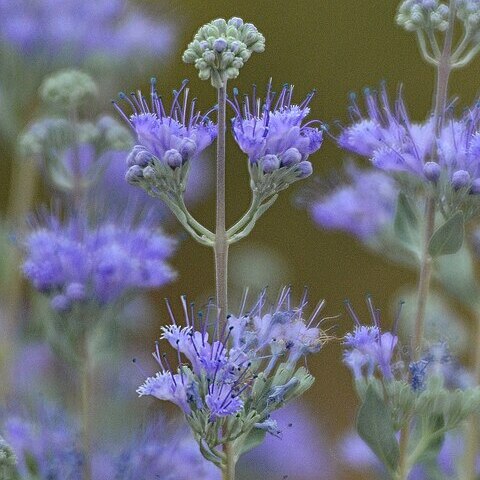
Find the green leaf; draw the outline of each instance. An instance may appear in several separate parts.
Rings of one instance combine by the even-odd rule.
[[[369,446],[383,464],[391,471],[395,471],[399,461],[399,446],[395,434],[391,410],[384,402],[371,385],[367,389],[365,399],[359,411],[357,419],[357,430],[360,436]]]
[[[436,231],[430,240],[428,250],[430,255],[435,258],[444,255],[453,254],[459,251],[462,246],[465,234],[464,217],[463,212],[458,211],[440,227]]]
[[[416,246],[419,237],[418,232],[419,221],[414,208],[409,200],[404,193],[400,193],[398,198],[395,218],[394,221],[394,230],[397,237],[405,244],[411,246]]]
[[[244,454],[263,443],[267,432],[264,430],[257,428],[253,428],[247,435],[246,437],[242,437],[242,445],[240,451],[239,456]]]

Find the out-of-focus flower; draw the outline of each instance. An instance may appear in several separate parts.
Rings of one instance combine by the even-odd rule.
[[[412,123],[407,113],[405,105],[401,96],[396,100],[394,110],[390,105],[385,88],[383,86],[379,95],[367,90],[366,94],[367,116],[363,115],[353,97],[350,111],[353,118],[353,124],[344,128],[338,139],[339,146],[349,151],[368,158],[377,167],[389,173],[404,173],[417,180],[433,187],[438,186],[454,192],[459,191],[475,194],[480,193],[480,107],[478,103],[471,107],[460,119],[448,118],[437,136],[435,123],[430,119],[421,124]]]
[[[36,474],[40,480],[54,479],[81,480],[81,467],[83,459],[78,443],[78,435],[76,427],[60,410],[48,404],[44,403],[38,405],[31,415],[9,411],[4,413],[3,424],[3,430],[6,440],[10,443],[18,458],[18,469],[23,478],[28,478],[31,474]]]
[[[166,263],[174,249],[175,242],[152,227],[147,216],[137,224],[127,215],[120,221],[107,221],[94,224],[79,215],[62,222],[54,216],[48,216],[28,234],[24,240],[25,260],[23,266],[23,273],[36,289],[50,297],[53,309],[60,312],[68,311],[76,304],[87,302],[102,305],[114,302],[126,293],[133,290],[155,288],[163,285],[174,279],[174,273]]]
[[[300,402],[293,402],[272,415],[272,420],[276,422],[278,434],[274,435],[268,435],[265,440],[260,446],[248,453],[238,466],[239,474],[241,479],[247,479],[252,472],[252,465],[254,478],[261,478],[267,480],[274,480],[284,478],[293,478],[299,480],[325,480],[334,478],[335,466],[335,458],[330,453],[325,433],[320,431],[316,424],[317,420],[309,413],[307,405]]]
[[[74,0],[20,0],[16,2],[0,0],[0,15],[1,21],[0,40],[24,55],[31,56],[41,56],[47,58],[66,58],[78,62],[93,56],[102,56],[110,60],[146,56],[156,57],[165,55],[171,49],[174,36],[173,28],[166,22],[155,21],[137,9],[132,8],[131,2],[124,0],[86,0],[79,3]]]
[[[310,204],[311,214],[315,222],[324,228],[345,231],[366,242],[373,239],[386,228],[393,223],[398,192],[395,182],[386,174],[379,171],[360,169],[351,164],[346,169],[348,183],[341,183],[329,192],[321,195]]]

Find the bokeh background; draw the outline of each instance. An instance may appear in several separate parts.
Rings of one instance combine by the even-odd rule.
[[[329,123],[347,120],[348,94],[386,81],[391,92],[401,84],[413,118],[420,120],[427,115],[432,101],[433,71],[420,59],[414,38],[396,26],[394,18],[398,2],[393,0],[278,0],[274,2],[266,0],[158,0],[141,4],[153,17],[160,16],[175,26],[176,38],[168,54],[131,72],[126,68],[115,83],[127,91],[142,87],[147,90],[150,76],[157,75],[159,91],[168,92],[186,78],[191,78],[191,87],[203,110],[215,103],[214,91],[209,84],[198,79],[193,68],[181,63],[181,54],[198,27],[212,18],[238,16],[255,24],[266,37],[267,46],[265,54],[254,55],[231,86],[245,92],[254,82],[261,90],[271,76],[276,84],[292,83],[299,98],[315,87],[317,94],[311,106],[314,117]],[[388,262],[367,251],[350,236],[319,230],[301,205],[318,185],[312,178],[283,192],[274,206],[259,222],[249,238],[231,247],[231,273],[230,280],[232,307],[245,285],[256,289],[268,284],[273,293],[280,285],[291,284],[299,296],[305,285],[309,287],[312,303],[321,298],[328,300],[324,316],[339,316],[327,323],[338,337],[350,327],[350,321],[344,313],[343,301],[348,297],[360,313],[366,313],[365,296],[372,293],[376,304],[384,311],[387,324],[391,302],[400,286],[416,282],[411,272]],[[318,381],[306,395],[306,403],[325,440],[326,458],[319,458],[318,469],[322,469],[321,461],[338,461],[336,442],[353,425],[357,403],[348,370],[342,365],[340,343],[332,342],[320,354],[309,359],[309,367]],[[139,335],[132,334],[132,349],[142,353],[150,352],[162,322],[166,319],[162,298],[176,299],[183,293],[201,302],[214,293],[212,256],[210,251],[183,235],[175,223],[166,224],[167,231],[181,236],[181,244],[171,263],[179,273],[177,281],[153,294],[155,308]],[[227,208],[229,223],[237,219],[248,206],[250,198],[246,160],[230,137],[227,144]],[[321,151],[312,158],[316,176],[324,177],[341,168],[346,156],[327,138]],[[12,143],[4,140],[0,148],[0,210],[5,213],[10,192],[14,152]],[[472,70],[455,74],[452,81],[452,94],[461,94],[465,105],[477,94],[477,77]],[[192,208],[195,215],[209,226],[214,222],[214,191],[210,192]],[[106,93],[95,107],[96,111],[111,111],[110,99],[117,94],[115,90]],[[26,104],[22,121],[26,124],[35,114],[38,104]],[[344,471],[334,476],[338,479],[371,478],[354,472]],[[140,416],[148,409],[148,402],[140,400],[134,406]],[[127,357],[121,375],[136,375]],[[36,201],[48,199],[49,191],[39,188]],[[213,150],[202,161],[213,166]]]

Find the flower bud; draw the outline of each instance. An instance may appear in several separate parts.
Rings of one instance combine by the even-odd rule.
[[[194,140],[187,138],[182,141],[180,148],[180,153],[182,157],[183,160],[185,161],[192,157],[195,153],[197,149],[197,146]]]
[[[48,77],[42,84],[40,88],[40,95],[44,102],[50,104],[55,107],[63,110],[65,109],[70,110],[78,107],[90,100],[98,94],[98,90],[97,86],[90,76],[78,70],[63,70]]]
[[[127,171],[125,177],[126,181],[130,184],[135,184],[139,182],[143,177],[143,168],[138,165],[132,165]]]
[[[156,173],[155,169],[151,166],[148,166],[143,169],[143,177],[147,180],[149,181],[153,181],[156,177]]]
[[[288,167],[298,163],[301,161],[302,157],[301,153],[295,148],[289,148],[281,157],[281,162],[282,166],[284,166]]]
[[[313,168],[311,162],[307,161],[303,161],[298,164],[297,168],[299,175],[300,178],[305,178],[309,176],[313,173]]]
[[[223,39],[222,37],[216,39],[213,44],[213,48],[219,53],[223,52],[226,48],[227,48],[228,44],[224,37]]]
[[[435,162],[426,162],[423,168],[424,174],[427,179],[432,182],[437,182],[440,177],[441,172],[441,168],[439,164]]]
[[[183,165],[183,160],[182,156],[178,150],[174,149],[169,149],[171,150],[166,151],[164,157],[164,161],[172,168],[177,168]]]
[[[271,173],[276,170],[280,167],[280,161],[279,159],[276,155],[268,154],[263,157],[262,162],[263,169],[265,173]]]
[[[471,189],[471,193],[475,195],[476,195],[480,194],[480,179],[478,178],[472,182]]]
[[[469,184],[471,179],[470,175],[467,171],[463,170],[459,170],[455,172],[454,171],[451,182],[454,189],[460,189],[465,187]]]
[[[57,295],[52,298],[50,303],[53,310],[57,312],[62,313],[68,311],[71,307],[71,302],[69,298],[67,296],[63,295]]]
[[[68,299],[72,301],[81,301],[85,299],[86,294],[86,290],[84,285],[78,282],[73,282],[69,284],[68,284],[65,290],[65,294]]]

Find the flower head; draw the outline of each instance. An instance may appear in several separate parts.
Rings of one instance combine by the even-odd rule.
[[[356,324],[354,331],[347,334],[344,338],[344,344],[346,348],[344,354],[344,362],[352,371],[356,379],[361,378],[365,375],[368,377],[372,377],[377,369],[385,380],[393,380],[392,361],[398,341],[396,333],[387,332],[383,333],[380,328],[380,313],[374,306],[369,296],[367,300],[370,313],[373,321],[373,325],[367,326],[361,324],[357,316],[347,301],[347,310]]]
[[[96,55],[114,60],[142,56],[154,56],[165,55],[173,44],[174,32],[169,23],[155,21],[132,7],[127,0],[86,0],[79,3],[73,0],[20,0],[14,4],[8,1],[0,1],[0,13],[2,20],[1,39],[14,49],[29,57],[38,56],[50,59],[68,59],[70,64],[72,60],[79,62]]]
[[[223,19],[216,19],[201,27],[183,55],[184,63],[192,63],[199,72],[199,77],[203,80],[211,79],[212,85],[216,88],[223,87],[228,79],[236,78],[244,64],[249,59],[253,52],[262,53],[265,48],[265,39],[253,24],[244,22],[239,17],[233,17],[227,21]]]
[[[398,195],[398,189],[392,179],[387,175],[379,171],[371,170],[362,170],[351,164],[346,169],[349,182],[335,187],[329,192],[317,197],[310,206],[312,216],[315,222],[324,228],[329,229],[343,230],[366,242],[372,240],[388,226],[392,224],[395,213],[396,200]]]
[[[292,104],[293,86],[284,85],[278,96],[272,90],[271,80],[268,85],[266,97],[263,103],[257,98],[255,86],[251,98],[245,96],[242,107],[238,101],[238,93],[235,88],[233,101],[230,102],[236,114],[232,121],[232,127],[235,139],[242,151],[248,155],[250,163],[260,165],[265,173],[270,173],[283,167],[288,168],[295,168],[299,176],[306,176],[307,169],[309,155],[317,151],[322,145],[323,135],[321,130],[312,126],[319,121],[313,120],[305,124],[304,121],[310,111],[309,105],[315,93],[311,91],[300,105]]]
[[[225,324],[216,316],[212,317],[213,304],[208,304],[205,317],[202,313],[196,318],[183,297],[182,301],[186,324],[182,328],[176,321],[168,304],[172,324],[162,328],[162,340],[167,341],[175,350],[177,367],[173,368],[166,354],[161,352],[159,341],[153,354],[161,370],[137,389],[139,396],[148,395],[175,403],[183,410],[191,427],[199,438],[210,439],[210,431],[218,431],[228,417],[238,418],[239,422],[234,435],[244,434],[255,428],[272,430],[267,422],[270,412],[280,408],[283,404],[300,395],[312,385],[313,379],[303,367],[297,368],[297,363],[302,357],[320,350],[327,338],[315,320],[324,302],[319,304],[309,320],[305,322],[303,313],[306,302],[305,297],[299,306],[291,308],[290,289],[284,289],[275,305],[267,309],[265,291],[247,314],[243,307],[239,315],[229,317]],[[216,448],[214,435],[210,448]]]
[[[126,178],[129,183],[138,184],[152,195],[161,190],[176,189],[184,190],[190,160],[197,158],[205,148],[211,144],[217,135],[217,128],[209,119],[207,114],[203,115],[195,111],[195,98],[189,105],[188,96],[187,80],[183,82],[179,90],[174,92],[171,109],[167,111],[156,90],[156,80],[152,78],[151,87],[151,105],[149,106],[141,93],[130,95],[120,94],[120,98],[130,106],[133,113],[128,117],[117,103],[113,102],[116,109],[133,130],[137,140],[137,144],[128,156]],[[181,168],[180,183],[173,171]]]
[[[421,124],[412,123],[407,113],[405,105],[401,96],[396,101],[392,110],[384,86],[379,95],[367,90],[365,95],[367,108],[367,116],[362,115],[354,97],[350,111],[354,120],[352,125],[344,128],[337,140],[341,148],[368,158],[374,166],[391,174],[404,173],[411,179],[440,190],[438,196],[440,200],[446,201],[457,192],[461,194],[480,194],[480,105],[478,104],[467,110],[459,120],[448,114],[440,131],[436,134],[436,127],[432,118]]]
[[[74,305],[90,302],[101,305],[114,302],[130,291],[141,289],[158,287],[172,280],[174,274],[165,262],[174,250],[174,242],[152,228],[147,218],[137,225],[127,214],[120,223],[110,220],[95,224],[79,216],[74,216],[64,223],[54,216],[48,216],[24,238],[25,260],[23,266],[23,273],[36,289],[50,297],[52,307],[59,312],[69,311]]]

